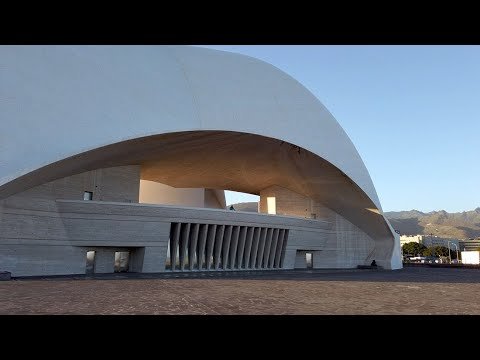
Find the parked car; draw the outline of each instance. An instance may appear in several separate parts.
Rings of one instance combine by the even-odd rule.
[[[431,256],[427,256],[424,261],[426,263],[441,263],[441,259],[437,257]]]

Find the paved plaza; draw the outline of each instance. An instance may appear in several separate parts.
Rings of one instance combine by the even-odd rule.
[[[327,270],[216,274],[210,273],[154,275],[142,274],[122,274],[97,276],[93,278],[79,276],[19,279],[0,282],[0,314],[216,314],[387,314],[480,314],[480,270],[419,267],[409,267],[395,271],[369,270]]]

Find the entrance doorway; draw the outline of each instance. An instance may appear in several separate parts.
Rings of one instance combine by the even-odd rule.
[[[129,264],[130,252],[128,251],[116,251],[115,254],[114,273],[123,272],[128,272],[129,270]]]
[[[296,251],[295,262],[294,268],[297,269],[312,269],[314,268],[313,264],[314,260],[314,253],[315,255],[319,252],[315,250],[306,250],[302,249],[301,251],[300,249]]]
[[[312,269],[313,267],[313,253],[311,252],[306,252],[305,254],[306,268],[308,269]]]
[[[91,274],[95,273],[95,251],[87,251],[86,260],[86,274]]]

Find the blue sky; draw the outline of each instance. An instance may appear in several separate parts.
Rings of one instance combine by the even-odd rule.
[[[480,46],[302,46],[296,45],[284,46],[255,45],[251,46],[205,46],[212,48],[244,54],[266,61],[293,76],[311,91],[332,113],[354,143],[369,171],[385,212],[416,209],[421,211],[444,210],[451,212],[471,210],[480,206]],[[252,200],[258,197],[227,192],[227,203]]]

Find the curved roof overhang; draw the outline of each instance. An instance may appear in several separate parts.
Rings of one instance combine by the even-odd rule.
[[[50,181],[75,174],[100,168],[136,164],[141,164],[141,179],[160,182],[174,187],[195,188],[214,188],[259,194],[261,190],[273,185],[278,185],[289,189],[321,203],[335,211],[360,228],[373,238],[388,237],[391,233],[383,217],[371,199],[350,178],[331,163],[315,154],[298,146],[284,141],[246,133],[219,131],[191,131],[156,135],[134,139],[102,147],[76,155],[47,166],[25,175],[3,186],[0,192],[1,197]]]
[[[318,99],[293,78],[271,65],[246,56],[201,48],[182,46],[0,46],[0,111],[1,119],[0,186],[25,174],[65,158],[99,147],[135,138],[172,132],[203,130],[219,130],[244,132],[283,140],[302,147],[331,162],[355,182],[372,200],[377,208],[381,209],[372,181],[356,149],[341,127]]]

